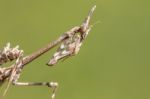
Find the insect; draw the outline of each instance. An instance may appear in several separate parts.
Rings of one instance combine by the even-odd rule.
[[[82,44],[82,43],[87,36],[90,30],[91,30],[91,26],[89,26],[89,23],[94,10],[95,10],[96,6],[94,6],[91,10],[88,15],[84,21],[81,26],[76,26],[69,31],[65,33],[70,37],[68,38],[62,42],[60,46],[54,54],[52,58],[51,58],[47,64],[47,65],[52,66],[58,62],[58,61],[67,57],[67,58],[71,56],[76,55],[79,51]]]
[[[74,36],[67,39],[63,42],[62,43],[55,53],[54,54],[53,56],[48,63],[49,66],[52,66],[58,62],[58,60],[59,60],[70,57],[71,56],[76,55],[79,51],[82,44],[81,40],[81,36],[79,35],[74,35]]]
[[[1,50],[0,51],[0,65],[4,65],[3,64],[8,62],[11,61],[15,60],[19,57],[20,53],[22,53],[23,50],[19,50],[19,46],[17,45],[16,47],[12,48],[10,47],[10,43],[7,43],[5,47]]]
[[[0,82],[4,83],[3,82],[8,79],[8,85],[4,92],[3,96],[5,96],[6,92],[7,92],[9,87],[12,82],[13,85],[20,86],[46,86],[51,88],[52,90],[52,92],[51,99],[53,99],[55,98],[55,94],[58,87],[58,83],[56,82],[50,81],[52,82],[18,82],[18,80],[20,77],[20,75],[24,67],[25,66],[29,63],[36,59],[57,45],[61,44],[60,45],[57,50],[47,64],[47,65],[51,66],[56,64],[59,60],[67,58],[74,55],[78,54],[79,51],[83,42],[87,36],[90,30],[91,30],[91,26],[89,26],[90,20],[93,13],[96,7],[95,5],[90,11],[88,15],[84,21],[80,26],[76,26],[72,28],[59,37],[59,38],[52,42],[40,49],[36,51],[30,55],[24,57],[23,55],[24,51],[23,50],[19,50],[19,46],[17,46],[13,48],[10,47],[10,43],[6,43],[8,44],[1,50],[0,51],[0,65],[2,65],[13,60],[15,60],[14,64],[13,64],[9,67],[0,67]]]

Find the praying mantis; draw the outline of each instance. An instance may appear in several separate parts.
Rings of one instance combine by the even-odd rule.
[[[67,58],[68,58],[77,54],[78,54],[79,51],[83,42],[86,38],[91,29],[92,26],[89,25],[93,13],[96,7],[96,6],[97,5],[93,6],[89,13],[83,22],[80,26],[76,26],[72,28],[68,31],[66,32],[57,39],[55,41],[51,42],[47,45],[35,52],[30,55],[24,57],[23,55],[24,51],[19,49],[19,46],[14,47],[11,47],[10,43],[6,43],[8,44],[1,50],[0,51],[0,65],[3,65],[8,62],[11,61],[15,60],[15,63],[13,64],[9,67],[5,67],[1,66],[0,69],[0,82],[2,83],[6,80],[8,80],[8,84],[7,87],[4,92],[3,96],[5,96],[6,92],[7,92],[10,85],[11,84],[18,86],[46,86],[51,88],[52,90],[52,92],[51,99],[54,99],[55,97],[56,91],[58,87],[58,83],[56,82],[18,82],[18,80],[20,77],[20,75],[24,67],[25,66],[29,63],[30,63],[34,60],[42,55],[47,52],[54,47],[60,44],[60,45],[57,50],[50,59],[47,64],[48,66],[52,66],[56,64],[60,60]]]

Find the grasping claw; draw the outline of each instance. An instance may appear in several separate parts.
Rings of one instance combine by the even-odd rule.
[[[62,42],[60,46],[54,54],[47,64],[47,65],[51,66],[55,65],[58,61],[67,57],[69,57],[77,54],[79,51],[82,44],[82,43],[87,36],[91,29],[91,27],[89,25],[91,17],[96,7],[95,5],[91,10],[88,15],[84,21],[81,26],[77,26],[71,29],[64,34],[69,36]]]

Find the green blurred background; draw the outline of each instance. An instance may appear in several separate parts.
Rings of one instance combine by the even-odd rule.
[[[35,61],[25,67],[21,76],[20,81],[55,81],[59,82],[59,88],[57,94],[56,99],[150,99],[150,26],[150,0],[0,0],[0,46],[3,47],[8,41],[14,46],[19,44],[22,50],[23,48],[26,56],[45,45],[49,42],[54,40],[64,32],[77,25],[81,24],[91,7],[96,4],[97,8],[92,19],[92,23],[99,21],[101,22],[95,25],[83,45],[80,52],[77,56],[70,58],[63,62],[59,62],[55,67],[49,67],[45,65],[48,61],[55,49],[39,58]],[[5,98],[6,99],[49,99],[51,91],[46,87],[17,87],[11,86]],[[4,84],[0,93],[2,94],[6,86]]]

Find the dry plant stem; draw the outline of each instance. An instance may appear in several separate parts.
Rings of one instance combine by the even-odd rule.
[[[5,68],[0,68],[0,80],[1,82],[8,78],[9,78],[9,81],[12,82],[13,85],[24,86],[47,86],[53,89],[52,98],[53,99],[54,99],[55,95],[55,92],[57,88],[58,84],[59,83],[53,82],[37,82],[39,83],[35,82],[18,82],[19,77],[22,70],[24,66],[31,62],[45,53],[54,47],[68,39],[73,37],[76,33],[80,33],[81,39],[80,38],[80,42],[77,43],[78,45],[74,45],[73,48],[77,48],[75,47],[78,46],[79,50],[80,48],[80,47],[82,43],[82,42],[86,37],[88,34],[88,33],[91,29],[91,27],[89,25],[90,20],[93,13],[96,7],[95,5],[90,11],[84,22],[80,25],[82,26],[76,26],[71,29],[68,31],[64,33],[64,34],[54,41],[50,43],[44,47],[40,49],[32,54],[18,60],[20,61],[16,62],[17,64],[18,65],[14,64],[12,66]],[[70,54],[76,54],[79,52],[73,52]],[[65,55],[68,56],[68,55],[69,54]],[[78,49],[77,51],[79,51]]]

